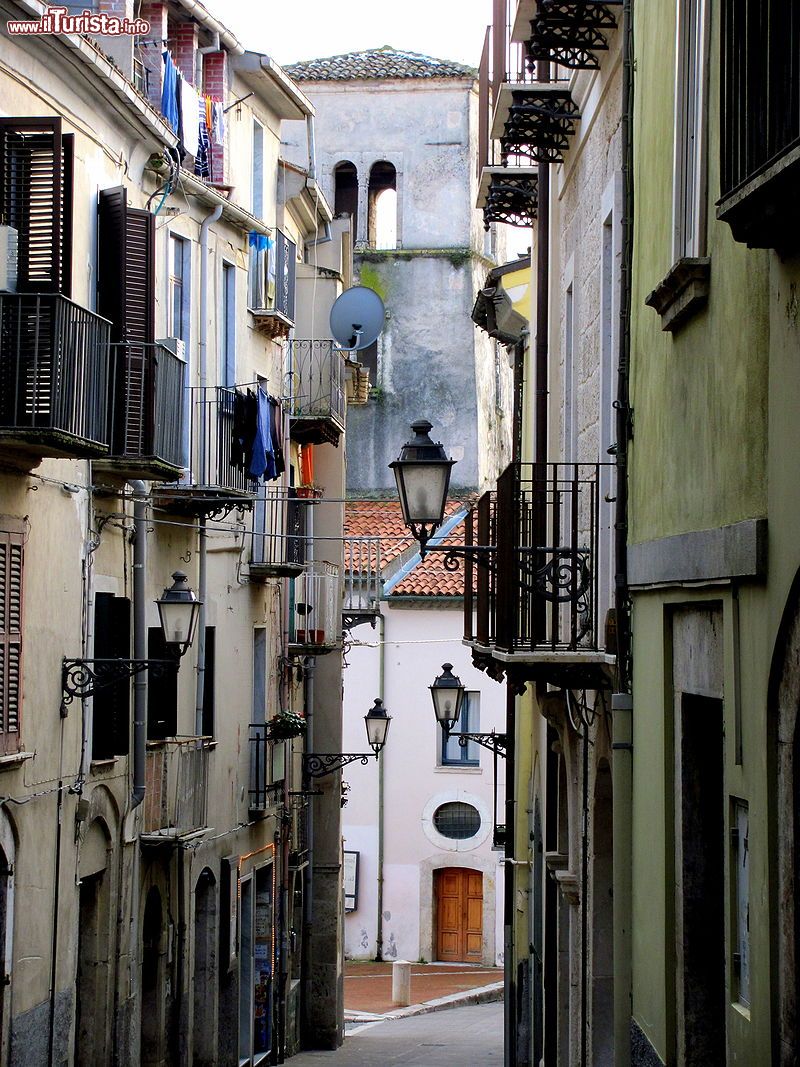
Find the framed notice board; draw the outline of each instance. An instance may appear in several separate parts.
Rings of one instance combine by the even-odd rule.
[[[359,851],[345,851],[343,868],[345,912],[356,911],[358,904],[359,860]]]

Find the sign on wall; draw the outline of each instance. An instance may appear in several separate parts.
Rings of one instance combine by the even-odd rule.
[[[344,878],[344,894],[345,912],[356,911],[358,904],[358,882],[359,852],[344,850],[343,874]]]

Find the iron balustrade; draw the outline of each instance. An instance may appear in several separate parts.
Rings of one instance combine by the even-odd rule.
[[[112,344],[112,380],[110,394],[111,456],[120,459],[153,461],[179,471],[183,464],[185,362],[163,344]]]
[[[268,723],[263,723],[250,724],[249,744],[250,759],[249,807],[251,811],[263,811],[275,805],[275,787],[271,785],[270,762],[271,746],[268,734]]]
[[[260,490],[254,504],[250,567],[274,575],[295,575],[302,571],[307,559],[307,509],[314,504],[314,500],[299,498],[295,489],[266,483]]]
[[[191,480],[198,488],[217,490],[223,495],[230,494],[250,497],[255,493],[256,483],[240,465],[234,463],[234,410],[236,395],[236,389],[216,386],[206,387],[191,387],[188,391],[191,397],[189,435],[191,458]]]
[[[109,437],[108,410],[110,322],[60,294],[1,293],[0,298],[0,435],[38,445],[41,455],[101,455],[108,451]]]
[[[344,567],[343,612],[347,615],[365,615],[378,613],[383,585],[381,571],[382,570],[380,537],[344,537]]]
[[[193,832],[206,827],[206,815],[209,749],[203,738],[190,737],[161,742],[147,749],[145,767],[145,794],[142,833],[174,837]]]
[[[345,361],[340,351],[332,340],[294,340],[289,343],[289,352],[292,402],[291,407],[292,418],[296,420],[310,420],[331,419],[343,430],[345,419]]]
[[[290,618],[289,644],[333,648],[338,641],[341,631],[342,596],[339,569],[336,565],[325,562],[312,562],[307,564],[303,572],[294,579]]]
[[[599,651],[601,647],[598,620],[598,566],[601,523],[605,538],[610,536],[610,506],[600,504],[600,471],[613,464],[519,464],[513,464],[499,477],[496,493],[484,494],[465,521],[465,544],[491,544],[495,550],[483,559],[465,561],[465,639],[509,654],[541,651]]]

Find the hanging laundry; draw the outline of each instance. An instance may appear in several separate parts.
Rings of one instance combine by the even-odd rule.
[[[224,108],[222,102],[214,102],[213,109],[213,135],[214,143],[221,146],[224,145],[225,125],[225,121]]]
[[[192,155],[196,155],[199,142],[199,116],[200,102],[194,87],[182,75],[180,85],[180,108],[183,127],[183,141],[186,151]]]
[[[313,486],[314,478],[313,445],[309,444],[304,444],[301,449],[300,463],[301,475],[301,484],[304,488]]]
[[[282,423],[283,417],[281,404],[275,397],[269,396],[272,418],[272,440],[275,463],[275,478],[280,477],[285,470],[285,459],[283,449],[283,428]]]
[[[179,117],[177,102],[177,81],[178,73],[170,52],[166,49],[162,54],[164,66],[163,84],[161,102],[161,112],[174,132],[178,133]]]
[[[207,179],[211,177],[210,143],[205,119],[206,111],[204,100],[198,99],[198,142],[195,153],[195,175]]]
[[[248,439],[247,409],[245,396],[236,391],[233,398],[233,413],[231,431],[231,447],[229,465],[240,470],[245,471],[246,444]]]
[[[213,129],[213,101],[211,97],[206,94],[204,98],[205,112],[205,123],[210,137]]]
[[[259,387],[256,398],[257,411],[256,420],[256,430],[248,472],[251,478],[258,480],[264,475],[268,468],[269,463],[268,456],[272,454],[270,427],[270,408],[267,394]]]

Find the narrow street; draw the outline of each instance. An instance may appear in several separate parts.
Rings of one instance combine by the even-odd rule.
[[[335,1052],[305,1052],[291,1059],[292,1067],[388,1067],[395,1064],[407,1067],[486,1067],[503,1062],[503,1003],[492,1003],[430,1013],[392,1021],[367,1024],[346,1039],[342,1047]]]

